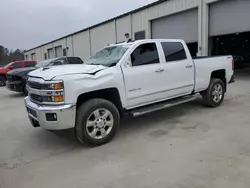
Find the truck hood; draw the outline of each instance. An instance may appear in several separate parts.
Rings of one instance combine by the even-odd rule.
[[[28,74],[30,72],[36,69],[33,67],[27,67],[29,68],[25,68],[15,69],[8,72],[8,75],[15,75],[23,77],[26,77]]]
[[[49,67],[41,68],[31,72],[28,75],[32,77],[39,77],[44,79],[45,80],[51,80],[55,77],[58,76],[76,74],[94,74],[99,71],[104,69],[108,67],[106,67],[101,65],[87,65],[81,64],[83,65],[66,65]]]

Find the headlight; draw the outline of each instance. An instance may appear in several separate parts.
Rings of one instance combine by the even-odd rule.
[[[43,85],[43,90],[63,90],[64,88],[63,82],[56,82],[54,83],[48,83]]]
[[[51,81],[47,82],[44,82],[46,83],[42,85],[42,93],[43,99],[42,99],[44,103],[63,103],[64,101],[64,86],[63,81]]]

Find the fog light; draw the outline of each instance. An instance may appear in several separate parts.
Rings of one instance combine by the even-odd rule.
[[[49,121],[57,121],[57,114],[55,113],[46,113],[46,120]]]

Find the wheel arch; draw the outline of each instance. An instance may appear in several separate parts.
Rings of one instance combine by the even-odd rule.
[[[77,98],[77,108],[78,108],[85,102],[91,99],[98,98],[107,100],[113,103],[117,108],[120,114],[121,117],[124,111],[123,108],[120,95],[118,89],[116,88],[106,88],[108,89],[103,89],[89,92],[80,94]]]
[[[221,70],[216,70],[211,73],[211,75],[210,79],[217,78],[217,79],[221,79],[223,81],[225,88],[225,92],[227,92],[227,83],[226,74],[226,70],[224,69],[219,69]]]

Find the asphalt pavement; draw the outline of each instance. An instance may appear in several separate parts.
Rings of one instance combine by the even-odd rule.
[[[168,188],[226,188],[230,187],[249,188],[250,182],[250,89],[250,71],[240,71],[236,76],[236,83],[230,85],[223,105],[217,109],[206,108],[200,98],[193,102],[164,110],[133,119],[129,118],[123,120],[120,132],[112,142],[101,147],[89,148],[79,144],[75,141],[72,131],[64,131],[53,133],[37,128],[33,128],[29,122],[23,101],[24,95],[11,92],[4,88],[0,88],[0,188],[107,188],[147,187]]]

